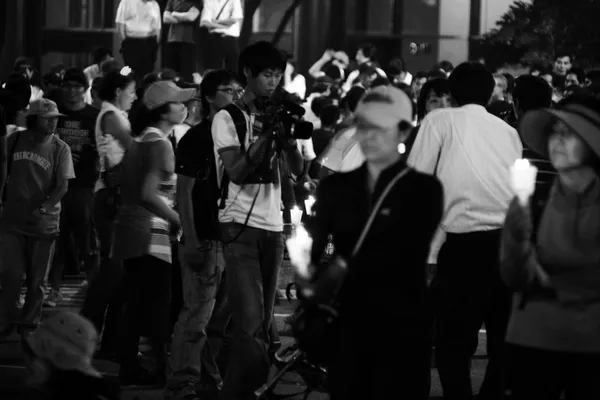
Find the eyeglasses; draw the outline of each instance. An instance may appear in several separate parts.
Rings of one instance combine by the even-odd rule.
[[[236,95],[241,97],[244,94],[245,90],[240,88],[220,88],[216,90],[218,91],[232,95]]]

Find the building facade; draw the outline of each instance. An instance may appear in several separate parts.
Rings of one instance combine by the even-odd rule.
[[[278,45],[296,57],[301,71],[306,71],[327,48],[344,50],[353,57],[357,45],[369,41],[378,47],[380,63],[384,63],[396,56],[403,56],[410,71],[428,70],[439,60],[448,60],[456,64],[477,56],[470,53],[470,41],[493,28],[496,22],[514,0],[303,0],[284,30]],[[0,19],[5,15],[4,41],[0,33],[0,73],[5,75],[18,55],[26,55],[34,58],[37,67],[47,71],[54,63],[84,67],[91,63],[90,51],[99,46],[110,47],[118,58],[120,45],[115,29],[114,18],[119,0],[0,0]],[[286,10],[293,4],[295,0],[260,0],[260,6],[251,21],[251,40],[271,40]],[[415,47],[423,49],[415,54],[410,50]],[[160,6],[165,7],[166,0],[159,0]],[[198,55],[202,44],[199,36]]]

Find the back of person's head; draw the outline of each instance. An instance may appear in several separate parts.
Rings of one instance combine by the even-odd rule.
[[[426,74],[426,78],[429,80],[430,79],[445,78],[448,76],[447,75],[443,70],[439,69],[433,69]]]
[[[5,119],[7,124],[14,124],[18,112],[27,109],[31,96],[31,86],[29,82],[21,73],[16,72],[11,74],[5,84],[4,88],[0,89],[0,104],[3,108],[5,113]]]
[[[543,78],[531,75],[522,75],[515,80],[515,84],[512,95],[516,106],[520,113],[523,113],[532,110],[551,107],[553,90]]]
[[[31,58],[23,56],[19,56],[21,57],[17,57],[13,65],[13,71],[20,71],[24,68],[33,68],[33,61]]]
[[[322,71],[327,77],[331,78],[331,80],[335,81],[343,79],[343,70],[338,66],[333,64],[329,64],[324,67]]]
[[[390,76],[394,76],[402,74],[406,69],[405,62],[403,58],[401,57],[395,57],[395,58],[391,60],[386,69],[386,73]]]
[[[176,71],[170,68],[163,68],[159,73],[159,80],[172,81],[174,81],[178,80],[178,75]]]
[[[100,69],[103,75],[105,75],[111,72],[112,71],[117,71],[121,69],[120,65],[117,60],[111,58],[104,61],[100,64]]]
[[[200,85],[200,92],[203,111],[205,109],[205,115],[209,115],[210,106],[208,98],[213,98],[217,93],[219,87],[240,81],[237,75],[230,71],[225,69],[221,69],[217,70],[213,70],[204,75],[203,79]]]
[[[506,80],[507,84],[507,93],[513,94],[512,93],[512,92],[514,89],[514,87],[515,77],[511,74],[507,72],[502,73],[502,74]]]
[[[577,77],[578,84],[583,85],[586,81],[586,75],[585,71],[581,68],[577,67],[573,67],[568,71],[567,75],[573,74]]]
[[[311,103],[311,110],[314,114],[316,116],[320,116],[322,110],[325,106],[333,104],[332,103],[332,101],[326,96],[320,96],[314,98]]]
[[[600,84],[600,69],[594,69],[596,70],[591,70],[587,72],[586,77],[588,81],[589,84]]]
[[[118,71],[112,71],[104,76],[101,81],[101,83],[98,88],[98,96],[101,100],[110,102],[114,101],[117,96],[119,91],[123,91],[131,84],[135,82],[135,77],[131,74],[123,74]]]
[[[454,66],[450,61],[446,60],[442,60],[437,64],[437,68],[435,69],[440,69],[447,73],[448,74],[453,72],[454,68]]]
[[[344,99],[344,103],[346,108],[349,112],[354,113],[359,102],[365,93],[366,89],[360,86],[354,86],[349,90]]]
[[[371,60],[375,60],[375,59],[377,55],[377,48],[371,43],[363,43],[358,46],[358,50],[362,52],[365,57]]]
[[[284,72],[286,68],[286,60],[282,52],[270,43],[265,41],[260,41],[247,46],[242,52],[239,57],[239,77],[244,80],[244,85],[247,78],[247,73],[251,77],[256,77],[263,72],[267,70],[277,70]]]
[[[426,104],[428,96],[432,93],[436,96],[441,97],[450,95],[450,87],[448,79],[444,77],[445,78],[437,78],[429,80],[422,86],[416,106],[417,110],[417,116],[420,121],[425,117],[426,111]]]
[[[493,75],[483,64],[471,62],[467,62],[461,64],[454,69],[449,78],[450,92],[452,97],[458,106],[463,106],[469,104],[475,104],[483,106],[487,105],[491,97],[495,85],[495,81]]]
[[[326,104],[321,110],[319,117],[322,127],[333,127],[337,123],[340,118],[341,113],[339,107],[333,104]]]
[[[112,51],[109,49],[105,47],[96,47],[92,52],[92,60],[93,64],[98,64],[98,65],[107,59],[113,58],[112,57]]]
[[[386,86],[390,85],[390,81],[387,77],[377,76],[370,85],[370,88],[374,88],[380,86]]]

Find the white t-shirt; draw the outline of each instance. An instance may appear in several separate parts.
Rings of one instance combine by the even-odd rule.
[[[240,36],[242,22],[244,15],[241,0],[205,0],[204,3],[202,13],[200,19],[200,23],[205,22],[217,22],[229,19],[237,19],[241,20],[237,22],[225,29],[216,29],[211,31],[211,33],[218,34],[225,36],[238,37]]]
[[[250,184],[240,185],[230,182],[224,209],[219,211],[219,221],[223,223],[235,222],[244,225],[256,196],[256,201],[248,220],[248,226],[259,229],[276,232],[283,232],[281,184]],[[217,172],[217,181],[221,183],[224,171],[224,166],[219,153],[227,150],[241,147],[234,123],[228,111],[222,110],[215,115],[212,124],[212,134],[214,143]],[[244,111],[247,127],[247,132],[244,145],[245,150],[249,147],[252,136],[252,128],[249,117]],[[280,176],[277,182],[281,181]]]
[[[125,154],[125,150],[117,139],[109,132],[104,132],[102,128],[102,119],[106,113],[113,112],[115,116],[121,120],[122,125],[130,130],[131,128],[129,120],[125,111],[121,110],[105,100],[102,104],[101,110],[96,121],[95,134],[99,159],[99,170],[101,173],[118,164],[123,160]],[[94,190],[97,191],[106,187],[102,179],[98,179]]]
[[[139,38],[144,38],[148,37],[153,33],[160,34],[162,22],[160,8],[159,4],[154,0],[149,1],[135,0],[121,0],[117,10],[115,22],[124,25],[126,37]]]

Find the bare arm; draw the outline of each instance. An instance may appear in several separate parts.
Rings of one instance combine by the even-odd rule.
[[[179,215],[160,198],[157,193],[161,174],[174,170],[174,157],[172,149],[167,142],[161,141],[153,143],[152,147],[153,153],[149,158],[151,161],[148,170],[143,179],[141,195],[141,201],[143,206],[149,211],[159,217],[167,221],[174,226],[179,227],[180,223]]]
[[[56,185],[50,194],[49,193],[45,201],[41,205],[44,209],[49,209],[57,205],[61,200],[67,191],[69,184],[69,180],[74,178],[75,176],[72,157],[70,149],[65,146],[60,151],[58,155],[58,166],[56,174]]]
[[[171,12],[167,11],[166,10],[163,14],[163,23],[166,24],[174,24],[178,22],[178,19],[173,16]]]
[[[202,21],[200,25],[201,27],[205,27],[209,29],[227,29],[228,27],[229,26],[222,25],[219,23],[218,23],[211,21]]]
[[[290,142],[290,148],[285,148],[284,152],[286,161],[290,172],[296,176],[300,176],[303,172],[304,166],[304,160],[298,148],[297,144],[295,140]]]
[[[125,25],[122,23],[116,23],[116,25],[117,31],[121,40],[125,40],[126,38],[125,29]]]
[[[322,69],[325,64],[332,59],[331,55],[329,52],[325,52],[319,60],[318,60],[310,67],[309,72],[310,76],[311,76],[316,79],[317,78],[321,77],[323,74]]]
[[[113,136],[121,145],[124,149],[128,149],[133,141],[131,134],[131,130],[130,126],[123,124],[122,120],[113,112],[104,114],[103,119],[101,122],[102,130],[105,134],[109,134]]]
[[[199,10],[195,7],[191,7],[187,12],[172,12],[171,15],[177,22],[192,22],[196,20],[199,16],[200,14]]]

